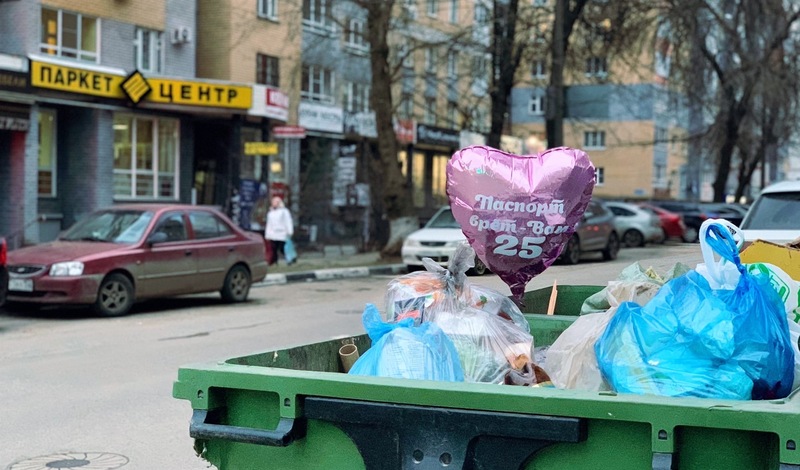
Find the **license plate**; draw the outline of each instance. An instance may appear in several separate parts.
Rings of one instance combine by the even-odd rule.
[[[33,292],[33,280],[29,279],[9,279],[8,286],[8,290],[12,291]]]

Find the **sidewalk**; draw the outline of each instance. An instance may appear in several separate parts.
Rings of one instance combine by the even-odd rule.
[[[303,281],[307,282],[345,278],[364,277],[381,274],[403,274],[407,271],[399,256],[388,259],[382,259],[379,252],[357,253],[353,246],[326,246],[323,251],[299,252],[296,262],[288,266],[282,258],[277,265],[269,266],[267,277],[261,282],[252,285],[257,287]]]

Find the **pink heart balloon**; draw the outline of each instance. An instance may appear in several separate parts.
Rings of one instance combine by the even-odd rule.
[[[470,244],[484,264],[508,284],[514,298],[521,302],[528,281],[549,267],[558,257],[580,221],[592,196],[595,180],[595,170],[587,154],[580,150],[563,147],[551,149],[536,155],[519,156],[484,146],[471,146],[457,151],[447,165],[447,192],[452,210]]]

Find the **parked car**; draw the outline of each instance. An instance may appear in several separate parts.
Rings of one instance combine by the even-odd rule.
[[[601,252],[604,260],[616,260],[620,247],[620,241],[613,212],[606,207],[604,203],[598,200],[591,200],[578,226],[576,231],[567,243],[557,261],[564,264],[577,264],[585,252]]]
[[[686,228],[683,221],[683,217],[679,214],[662,208],[657,206],[645,203],[639,203],[638,205],[644,209],[650,211],[659,217],[663,234],[665,239],[676,238],[683,240],[685,236],[685,232]]]
[[[458,245],[467,242],[467,239],[449,207],[441,207],[422,228],[410,234],[405,240],[401,249],[401,256],[409,271],[413,271],[423,268],[422,259],[428,257],[446,268]],[[477,275],[482,275],[486,273],[487,269],[483,262],[476,256],[475,266],[467,273]]]
[[[787,181],[773,184],[765,188],[750,207],[740,227],[746,243],[758,239],[769,241],[781,244],[793,241],[800,236],[800,181]]]
[[[5,303],[7,294],[9,277],[7,265],[7,243],[5,238],[0,237],[0,307]]]
[[[744,218],[747,212],[747,209],[737,204],[721,203],[703,203],[701,206],[707,210],[715,218],[720,218],[725,219],[737,226],[741,226]]]
[[[682,201],[664,200],[654,200],[651,204],[681,215],[683,218],[685,229],[683,241],[689,243],[693,243],[698,241],[699,229],[703,222],[709,218],[715,218],[716,214],[703,207],[698,203]]]
[[[605,205],[615,216],[615,224],[618,231],[621,235],[621,240],[625,247],[640,247],[650,242],[659,242],[664,240],[664,234],[662,230],[660,218],[655,214],[636,205],[623,202],[611,201],[606,201]]]
[[[96,313],[103,316],[117,316],[127,314],[136,300],[205,292],[218,291],[226,302],[242,302],[246,300],[252,283],[264,279],[267,269],[263,240],[261,236],[243,231],[218,210],[208,207],[171,204],[132,204],[116,206],[91,213],[63,233],[55,241],[10,251],[8,257],[10,277],[8,303],[55,304],[90,304]]]

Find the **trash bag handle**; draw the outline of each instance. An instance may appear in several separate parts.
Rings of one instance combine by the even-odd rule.
[[[723,281],[720,271],[726,262],[734,263],[740,272],[744,269],[740,260],[739,251],[744,243],[744,238],[739,227],[724,219],[706,219],[700,227],[700,243],[704,261],[709,274],[713,279],[722,285]],[[720,256],[719,262],[715,258],[715,253]]]

